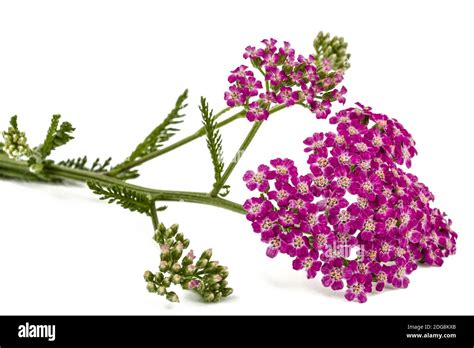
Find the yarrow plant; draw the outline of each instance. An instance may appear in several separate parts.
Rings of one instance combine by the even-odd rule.
[[[272,258],[282,253],[292,257],[292,268],[304,271],[308,279],[320,277],[322,285],[335,291],[343,290],[348,301],[366,302],[368,292],[383,291],[385,287],[407,288],[410,274],[421,264],[441,266],[445,257],[455,253],[457,235],[451,228],[451,222],[444,213],[431,205],[434,200],[433,193],[413,174],[408,172],[413,157],[417,154],[413,138],[400,122],[359,103],[352,107],[334,111],[335,105],[345,105],[347,89],[341,85],[350,55],[346,52],[347,44],[342,38],[319,33],[313,42],[314,52],[305,56],[297,53],[287,41],[280,45],[272,38],[263,40],[259,46],[247,46],[243,55],[245,62],[231,71],[227,80],[230,85],[223,96],[227,106],[215,114],[203,96],[198,107],[202,117],[202,128],[181,140],[165,146],[178,131],[177,125],[183,121],[187,90],[178,99],[173,109],[124,160],[112,166],[111,158],[89,162],[86,156],[58,161],[50,158],[52,151],[73,139],[74,126],[54,115],[44,141],[36,147],[29,146],[26,135],[18,126],[17,117],[13,116],[0,144],[0,176],[9,179],[59,183],[71,180],[84,182],[101,199],[150,217],[154,231],[153,238],[159,247],[160,256],[156,271],[146,271],[144,277],[148,291],[165,297],[170,302],[180,302],[177,293],[170,288],[174,285],[195,292],[206,302],[217,302],[233,293],[227,282],[229,271],[212,258],[212,249],[205,250],[198,259],[189,247],[190,243],[174,224],[167,228],[158,218],[158,212],[164,210],[166,206],[157,207],[157,201],[182,201],[212,205],[246,215],[253,229],[267,245],[266,254]],[[294,106],[306,109],[320,122],[327,119],[335,128],[330,132],[315,132],[304,139],[302,149],[307,155],[307,168],[302,173],[289,158],[276,158],[245,172],[243,179],[247,188],[255,194],[241,205],[225,198],[231,189],[226,182],[262,125],[276,112]],[[128,182],[139,177],[138,166],[203,136],[206,137],[214,173],[211,192],[172,191],[141,186]],[[220,128],[244,117],[254,124],[230,163],[225,166]],[[236,109],[233,115],[219,121],[220,116]]]

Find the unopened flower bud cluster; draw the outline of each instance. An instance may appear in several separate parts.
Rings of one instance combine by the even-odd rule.
[[[29,156],[31,151],[27,143],[27,139],[24,132],[19,131],[16,122],[16,116],[14,116],[11,121],[11,125],[7,130],[2,133],[4,141],[3,150],[10,158],[18,160],[23,156]]]
[[[183,252],[189,247],[189,240],[184,238],[183,234],[178,232],[178,225],[174,224],[170,228],[166,228],[163,224],[160,224],[154,236],[154,240],[159,244],[161,249],[159,271],[155,273],[148,271],[145,272],[144,277],[147,282],[147,287],[148,291],[164,296],[168,300],[172,302],[179,302],[179,296],[173,291],[168,291],[172,284],[179,285],[186,290],[192,290],[197,293],[207,302],[217,302],[223,298],[229,296],[233,290],[227,286],[227,281],[228,273],[227,268],[221,265],[216,261],[211,260],[213,250],[209,249],[203,252],[197,260],[192,249],[186,253]]]

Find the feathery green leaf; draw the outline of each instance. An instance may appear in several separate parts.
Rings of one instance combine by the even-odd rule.
[[[188,90],[186,89],[177,99],[175,106],[164,120],[145,138],[143,142],[138,145],[133,152],[129,155],[125,161],[113,167],[114,170],[119,169],[133,161],[142,157],[156,150],[180,130],[174,126],[183,122],[182,118],[186,115],[180,113],[187,105],[185,101],[188,95]]]
[[[214,167],[214,174],[215,184],[222,178],[222,174],[224,169],[223,155],[222,144],[222,139],[219,130],[217,126],[217,119],[213,115],[213,110],[209,111],[208,103],[204,97],[201,97],[201,104],[199,108],[201,112],[202,116],[202,123],[206,132],[207,138],[207,146],[209,150],[211,157],[212,163]]]
[[[43,159],[49,156],[54,149],[65,144],[75,138],[71,135],[75,129],[69,122],[64,122],[59,125],[60,115],[57,114],[52,116],[51,123],[44,141],[37,149]]]
[[[111,161],[111,157],[107,158],[102,164],[99,158],[94,161],[91,167],[87,167],[88,160],[87,156],[77,158],[69,159],[58,162],[58,165],[60,165],[75,169],[85,170],[93,172],[97,172],[99,173],[108,171]]]
[[[126,209],[133,211],[150,215],[150,211],[151,201],[147,195],[130,189],[121,187],[117,185],[113,185],[107,186],[101,184],[95,181],[87,181],[87,185],[95,194],[99,195],[101,200],[105,200],[109,203],[116,203]]]

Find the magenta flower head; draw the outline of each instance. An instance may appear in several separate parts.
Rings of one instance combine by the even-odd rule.
[[[249,104],[247,113],[246,114],[248,120],[251,121],[259,120],[260,121],[265,120],[267,119],[269,115],[269,111],[260,103],[256,101]]]
[[[261,40],[260,45],[255,46],[251,45],[247,46],[243,55],[244,59],[249,60],[251,65],[254,70],[243,64],[231,71],[228,77],[229,89],[224,95],[225,101],[229,107],[243,107],[246,112],[247,119],[252,122],[266,120],[272,107],[280,106],[289,107],[299,104],[311,110],[317,118],[325,118],[330,114],[331,102],[336,101],[344,105],[346,99],[345,95],[347,91],[345,87],[335,88],[343,79],[344,70],[348,68],[347,61],[349,57],[345,50],[347,46],[340,37],[329,41],[327,35],[320,34],[314,42],[315,53],[304,56],[296,53],[289,42],[285,42],[281,45],[273,38]],[[260,91],[265,87],[265,91]]]
[[[328,119],[336,128],[335,132],[317,132],[304,140],[304,152],[308,154],[309,173],[300,176],[293,160],[278,158],[270,161],[270,166],[260,165],[257,172],[247,171],[243,178],[251,191],[258,189],[260,196],[246,201],[244,205],[254,230],[262,233],[262,241],[269,244],[267,255],[274,258],[278,253],[292,257],[294,270],[305,270],[308,279],[315,278],[320,270],[322,285],[335,291],[345,289],[345,299],[363,303],[374,288],[378,293],[387,287],[406,288],[410,282],[409,276],[416,270],[418,262],[440,267],[446,257],[455,253],[457,235],[451,228],[451,223],[441,211],[431,206],[434,196],[424,184],[414,175],[405,171],[401,166],[410,167],[412,159],[416,153],[415,143],[409,132],[397,121],[385,115],[376,113],[369,107],[358,104],[354,107],[341,110]],[[317,118],[330,117],[329,100],[313,101],[310,110],[317,113]],[[344,102],[345,88],[330,93],[333,98]],[[277,100],[288,102],[290,90],[284,90],[284,100],[277,96]],[[313,73],[310,68],[300,78]],[[299,61],[308,64],[309,60],[299,57]]]
[[[245,173],[242,180],[246,181],[247,188],[252,191],[256,189],[262,192],[268,191],[269,187],[269,181],[275,177],[275,172],[270,170],[268,166],[262,164],[258,167],[258,171],[256,172],[250,170]]]

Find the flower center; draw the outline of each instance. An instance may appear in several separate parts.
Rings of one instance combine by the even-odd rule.
[[[367,274],[368,270],[368,265],[362,262],[359,262],[358,265],[358,269],[361,274]]]
[[[318,245],[323,245],[327,243],[327,238],[326,236],[322,234],[318,234],[318,237],[317,235],[316,240]]]
[[[401,213],[400,220],[401,224],[404,225],[408,223],[410,219],[409,215],[406,213],[402,214]]]
[[[391,198],[392,196],[392,192],[388,189],[384,189],[382,192],[383,195],[387,198]]]
[[[262,224],[263,229],[266,230],[270,230],[273,226],[274,222],[268,219],[265,219]]]
[[[348,164],[350,160],[350,158],[346,153],[342,153],[344,154],[341,154],[338,158],[339,163],[342,164]]]
[[[390,246],[387,242],[383,242],[381,246],[381,252],[384,253],[388,253],[390,250]]]
[[[317,159],[317,163],[319,167],[326,167],[328,164],[328,159],[323,157],[321,157]]]
[[[397,247],[395,250],[395,254],[397,257],[401,257],[405,255],[406,251],[406,250],[400,247]]]
[[[313,149],[323,148],[322,147],[324,146],[324,142],[321,140],[317,141],[316,140],[313,144]]]
[[[254,174],[253,179],[256,183],[261,183],[263,181],[264,177],[264,173],[260,172],[256,172],[258,173]]]
[[[383,142],[381,137],[379,136],[375,136],[372,141],[372,144],[377,147],[379,147],[383,145]]]
[[[377,251],[375,250],[369,250],[367,254],[369,258],[369,259],[374,260],[375,260],[375,259],[377,255]]]
[[[358,150],[362,152],[364,152],[368,150],[368,148],[366,144],[361,142],[357,143],[355,145],[357,149]]]
[[[300,236],[296,236],[293,241],[293,244],[295,248],[300,248],[304,245],[304,241],[302,237]]]
[[[349,235],[346,233],[337,233],[337,238],[340,243],[345,244],[346,244],[349,239]]]
[[[304,193],[308,193],[309,189],[307,184],[303,182],[299,182],[297,186],[298,192],[304,194]]]
[[[326,186],[328,183],[328,179],[325,177],[321,175],[313,179],[314,184],[318,187],[322,188]]]
[[[287,214],[283,215],[283,221],[287,224],[291,224],[293,222],[293,218],[290,214]]]
[[[399,267],[396,272],[397,279],[398,278],[403,278],[405,276],[406,272],[406,268],[404,267]]]
[[[364,160],[359,163],[359,166],[362,170],[367,171],[369,170],[371,166],[369,161],[365,160]]]
[[[300,209],[304,207],[305,206],[305,202],[300,198],[295,201],[294,202],[294,207],[298,209]]]
[[[312,265],[314,261],[312,257],[308,257],[304,260],[303,265],[303,266],[306,270],[310,268],[311,268]]]
[[[342,272],[341,268],[337,267],[334,267],[331,271],[330,273],[330,277],[335,280],[341,280],[342,278]]]
[[[317,217],[316,219],[316,214],[311,214],[313,213],[309,214],[308,213],[307,220],[309,225],[314,225],[316,223]]]
[[[386,204],[384,204],[380,206],[377,210],[378,213],[383,214],[387,212],[388,208]]]
[[[347,116],[342,116],[339,118],[339,122],[342,123],[346,123],[350,121],[350,118]]]
[[[338,201],[338,199],[333,197],[331,197],[327,199],[326,203],[327,207],[330,207],[331,208],[337,205]]]
[[[276,168],[277,173],[281,175],[286,175],[288,172],[288,168],[286,166],[278,165]]]
[[[367,192],[372,192],[374,188],[372,183],[368,181],[367,181],[363,183],[362,188]]]
[[[364,223],[363,229],[366,231],[370,231],[371,232],[375,230],[375,224],[373,220],[369,219],[370,220],[366,220]]]
[[[358,295],[363,292],[363,285],[359,283],[355,283],[357,284],[352,285],[352,292],[357,295]]]
[[[339,135],[335,137],[335,140],[338,145],[341,145],[345,143],[345,139],[343,135]]]
[[[359,207],[363,209],[367,208],[368,204],[368,200],[367,199],[362,197],[358,197],[357,199],[357,203]]]
[[[351,126],[349,127],[348,128],[348,132],[350,135],[354,135],[359,133],[357,129],[355,127]]]
[[[288,192],[284,190],[279,190],[277,194],[278,199],[283,199],[287,197],[288,197]]]
[[[392,218],[388,218],[390,219],[387,219],[385,223],[387,230],[391,230],[392,229],[396,226],[397,222],[396,219]]]
[[[337,181],[338,186],[345,189],[349,187],[350,185],[350,179],[346,176],[342,176],[344,177],[340,177]]]
[[[275,237],[271,239],[270,243],[273,248],[279,248],[281,246],[281,242],[279,238],[280,237]]]
[[[378,282],[383,282],[385,283],[387,281],[388,277],[386,273],[382,271],[378,273],[376,277]]]
[[[384,169],[377,169],[379,170],[375,171],[375,173],[380,179],[384,180],[385,176],[385,174],[383,170]]]
[[[348,211],[347,210],[343,210],[338,214],[338,218],[340,222],[340,223],[344,224],[348,222],[350,218],[350,215]]]
[[[261,207],[261,205],[259,204],[253,204],[251,207],[251,211],[254,213],[256,213],[260,211]]]

